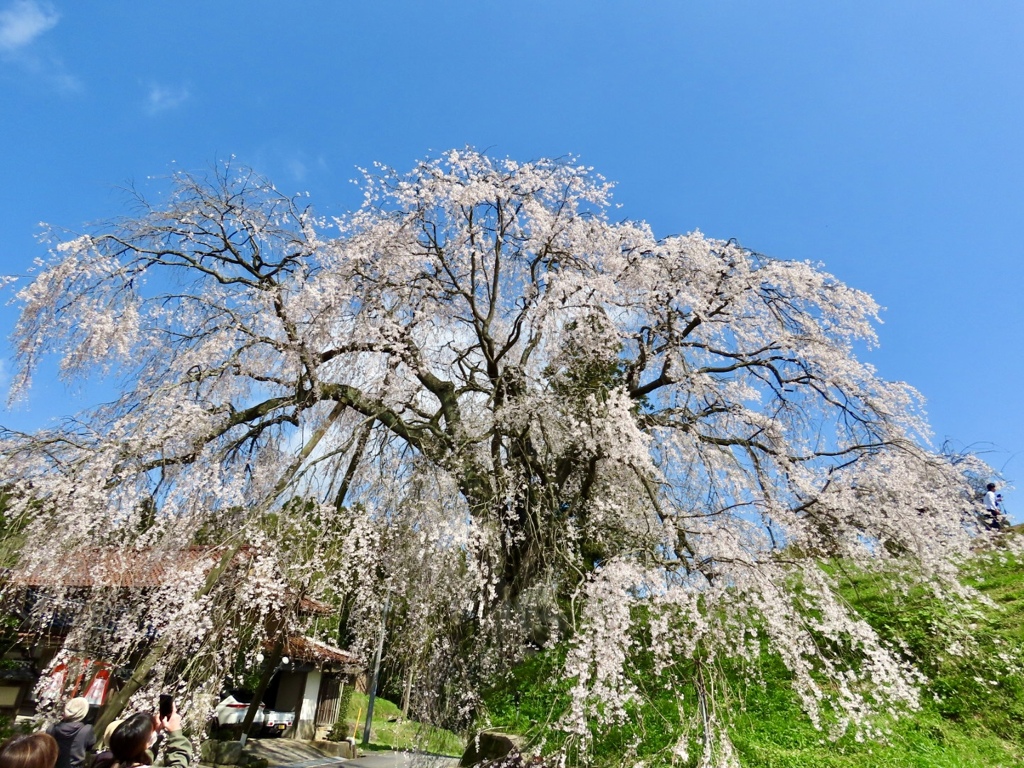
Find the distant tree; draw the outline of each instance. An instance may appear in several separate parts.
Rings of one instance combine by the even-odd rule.
[[[273,548],[258,520],[296,495],[319,500],[290,510],[345,517],[329,574],[316,557],[289,565],[315,589],[353,605],[349,627],[367,648],[378,635],[385,597],[393,604],[391,652],[417,676],[420,702],[446,700],[471,713],[474,686],[534,645],[566,640],[574,703],[561,725],[585,742],[591,726],[623,717],[634,693],[627,674],[642,605],[650,644],[662,665],[678,658],[751,657],[763,646],[782,657],[810,715],[868,728],[876,711],[915,703],[914,671],[842,604],[824,559],[860,566],[930,583],[940,596],[958,595],[955,564],[971,544],[962,520],[971,496],[958,467],[921,447],[927,429],[911,386],[883,381],[853,350],[875,342],[876,303],[810,264],[774,259],[698,233],[657,239],[645,223],[608,219],[610,184],[572,161],[513,162],[465,150],[421,163],[407,175],[383,167],[365,175],[362,207],[328,222],[248,169],[229,166],[205,175],[179,174],[159,203],[137,197],[134,216],[63,241],[19,297],[17,398],[44,355],[55,355],[67,382],[108,374],[121,387],[118,398],[48,431],[4,435],[0,468],[15,487],[10,513],[33,516],[23,557],[58,568],[65,553],[94,542],[186,542],[227,514],[238,537]],[[711,732],[710,698],[690,712]]]

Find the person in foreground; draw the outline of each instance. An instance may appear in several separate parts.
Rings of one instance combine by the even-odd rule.
[[[59,752],[56,740],[50,734],[40,732],[27,735],[15,736],[0,745],[0,768],[55,768]]]
[[[175,708],[168,717],[158,719],[150,713],[137,713],[125,719],[110,735],[108,752],[98,756],[93,768],[132,768],[136,766],[151,765],[153,761],[152,749],[156,743],[159,732],[164,731],[167,736],[164,749],[164,765],[176,768],[185,768],[190,764],[192,757],[191,743],[182,733],[181,719]]]
[[[90,711],[89,701],[83,697],[76,697],[69,700],[65,706],[62,720],[48,728],[46,732],[55,738],[59,751],[57,768],[85,768],[88,753],[94,748],[96,739],[93,727],[84,722]]]

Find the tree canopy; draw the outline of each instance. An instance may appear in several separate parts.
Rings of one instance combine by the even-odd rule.
[[[283,558],[282,572],[295,591],[346,603],[355,643],[371,643],[385,596],[393,604],[391,652],[399,664],[418,669],[417,695],[472,712],[475,686],[533,647],[565,642],[574,703],[560,725],[584,741],[591,725],[623,717],[634,693],[625,671],[642,643],[667,668],[681,659],[754,656],[764,647],[782,656],[811,718],[869,728],[874,712],[915,703],[915,670],[837,598],[830,561],[897,574],[891,585],[923,580],[943,596],[960,595],[954,564],[969,550],[971,493],[960,468],[928,450],[919,396],[909,385],[885,381],[854,353],[875,343],[876,303],[810,263],[778,260],[698,233],[658,238],[645,223],[610,219],[610,183],[570,159],[517,163],[463,149],[420,163],[408,174],[381,167],[365,173],[361,208],[328,221],[250,170],[229,165],[206,174],[178,174],[158,201],[136,197],[134,215],[62,241],[19,296],[23,311],[14,336],[20,368],[11,394],[24,393],[41,358],[53,354],[68,382],[103,374],[119,385],[117,398],[38,434],[4,434],[0,456],[26,559],[57,570],[85,546],[180,548],[211,532]],[[288,547],[268,532],[267,516],[302,516],[310,542]],[[182,600],[170,653],[194,653],[204,631],[188,625],[188,600]],[[695,704],[692,714],[710,730],[714,719]]]

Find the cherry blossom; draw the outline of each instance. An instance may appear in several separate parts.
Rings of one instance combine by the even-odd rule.
[[[362,206],[329,221],[247,169],[228,165],[207,175],[179,174],[158,203],[137,198],[133,216],[61,240],[21,292],[13,400],[26,393],[40,361],[51,355],[68,381],[104,375],[119,388],[116,399],[36,434],[4,434],[0,454],[8,487],[7,527],[22,536],[21,567],[59,570],[87,547],[171,551],[201,542],[249,548],[251,565],[208,590],[198,569],[129,612],[108,652],[124,660],[157,635],[170,638],[163,669],[188,690],[212,690],[238,650],[258,642],[269,617],[284,610],[255,585],[264,580],[339,604],[350,643],[367,651],[386,621],[392,662],[408,675],[419,711],[474,714],[479,685],[533,648],[565,641],[574,701],[560,725],[583,742],[596,724],[624,717],[634,692],[628,673],[643,605],[658,663],[775,653],[786,663],[809,717],[836,732],[852,726],[872,736],[876,714],[917,705],[918,671],[837,598],[840,577],[824,563],[885,574],[893,591],[924,583],[941,597],[969,599],[956,574],[974,539],[971,492],[962,468],[930,451],[921,398],[910,385],[885,381],[854,352],[876,344],[877,303],[814,265],[777,259],[698,233],[658,238],[645,223],[610,218],[611,184],[574,160],[502,161],[465,148],[421,162],[408,174],[378,165],[364,173]],[[734,759],[712,701],[689,707],[707,733],[705,754]]]

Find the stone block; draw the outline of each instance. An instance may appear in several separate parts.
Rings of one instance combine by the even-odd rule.
[[[356,755],[355,743],[353,739],[348,739],[340,741],[334,741],[318,740],[310,742],[310,745],[328,756],[339,757],[347,759],[353,759]]]
[[[209,739],[201,743],[200,748],[200,762],[208,764],[215,764],[216,762],[217,750],[220,742],[215,739]]]
[[[214,762],[218,765],[236,766],[242,764],[243,756],[242,745],[240,741],[228,741],[224,742],[220,742],[216,751]]]
[[[359,757],[358,749],[354,739],[348,739],[338,743],[342,747],[340,756],[349,759],[355,759]]]
[[[488,760],[500,759],[513,752],[519,753],[525,745],[525,738],[517,735],[491,731],[482,731],[471,738],[459,764],[461,768],[466,768]]]

